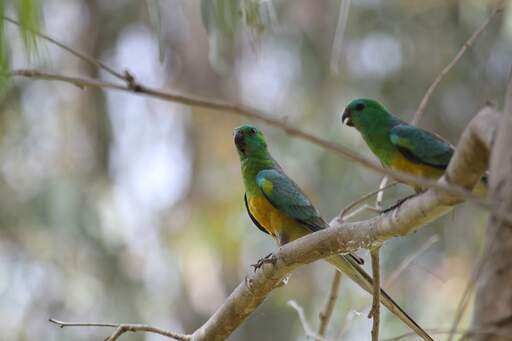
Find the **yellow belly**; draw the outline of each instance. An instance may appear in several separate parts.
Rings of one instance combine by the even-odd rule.
[[[282,213],[277,209],[263,196],[248,197],[248,204],[250,212],[257,221],[261,225],[275,238],[276,238],[283,243],[300,237],[308,233],[307,229],[301,226],[298,222]]]
[[[439,169],[426,165],[419,164],[412,162],[406,158],[402,154],[398,154],[392,161],[389,165],[391,169],[397,170],[398,171],[407,172],[417,176],[432,179],[438,179],[444,172],[443,170]],[[422,188],[417,185],[409,184],[419,190]]]

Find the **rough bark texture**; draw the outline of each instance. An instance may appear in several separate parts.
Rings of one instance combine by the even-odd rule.
[[[493,330],[493,335],[483,335],[475,336],[474,340],[490,340],[494,341],[509,340],[512,335],[512,223],[504,221],[499,217],[512,212],[512,77],[506,94],[504,113],[501,119],[491,156],[490,165],[490,180],[491,200],[493,209],[488,220],[484,250],[487,260],[477,284],[473,322],[473,329]]]

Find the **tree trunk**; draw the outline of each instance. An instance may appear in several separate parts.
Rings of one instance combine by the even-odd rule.
[[[512,336],[512,223],[502,220],[503,215],[510,217],[512,210],[512,78],[510,79],[505,100],[505,107],[492,152],[490,163],[490,190],[493,209],[488,220],[484,250],[484,254],[487,260],[477,283],[477,287],[473,320],[473,329],[477,331],[488,331],[489,334],[475,333],[473,340],[489,340],[494,341],[509,340]]]

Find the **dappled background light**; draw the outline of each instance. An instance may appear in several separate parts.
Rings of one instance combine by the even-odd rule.
[[[0,327],[2,340],[100,340],[109,334],[105,329],[59,329],[47,323],[48,316],[63,320],[147,323],[177,331],[192,332],[209,317],[250,270],[249,265],[276,248],[272,240],[253,226],[245,211],[238,157],[233,144],[233,128],[249,121],[264,129],[271,152],[289,175],[306,191],[327,221],[348,203],[378,186],[381,176],[319,147],[287,135],[283,131],[245,118],[119,91],[84,88],[55,82],[12,79],[0,92]],[[332,53],[341,1],[243,1],[243,11],[225,1],[153,1],[49,0],[40,2],[41,30],[62,42],[97,59],[155,89],[241,103],[372,158],[359,134],[353,128],[341,127],[340,116],[344,106],[355,97],[375,97],[404,120],[410,120],[427,87],[472,33],[488,16],[493,1],[352,1],[339,56]],[[448,328],[460,295],[482,244],[485,213],[466,203],[453,212],[411,236],[386,242],[382,254],[384,281],[433,235],[439,239],[410,263],[386,289],[424,327]],[[509,5],[501,17],[496,18],[437,89],[420,124],[456,144],[464,127],[486,101],[502,98],[512,54],[512,11]],[[326,264],[319,262],[294,271],[287,285],[273,292],[229,340],[306,340],[304,331],[294,310],[286,304],[292,299],[302,306],[315,330],[334,270]],[[73,76],[79,75],[116,82],[116,78],[39,39],[36,49],[26,50],[17,26],[5,23],[10,65],[12,69],[31,68]],[[372,321],[367,318],[371,297],[343,277],[340,297],[327,334],[345,340],[367,340]],[[397,319],[383,310],[382,337],[392,337],[408,330]],[[412,192],[404,185],[387,191],[385,207]],[[125,335],[126,340],[163,340],[159,336],[144,334]],[[16,17],[15,5],[7,1],[7,15]],[[332,58],[337,58],[338,72],[331,71]],[[367,212],[357,219],[373,216]]]

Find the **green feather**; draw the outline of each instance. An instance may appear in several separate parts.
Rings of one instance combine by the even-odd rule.
[[[305,225],[312,232],[328,227],[327,223],[320,217],[318,210],[314,207],[310,201],[295,183],[279,169],[268,169],[258,172],[256,178],[256,182],[262,192],[272,205],[289,217]]]
[[[445,169],[449,163],[454,151],[453,147],[448,143],[435,135],[422,129],[406,124],[401,124],[394,127],[390,131],[390,138],[391,142],[405,157],[414,162],[425,164],[436,168]]]

